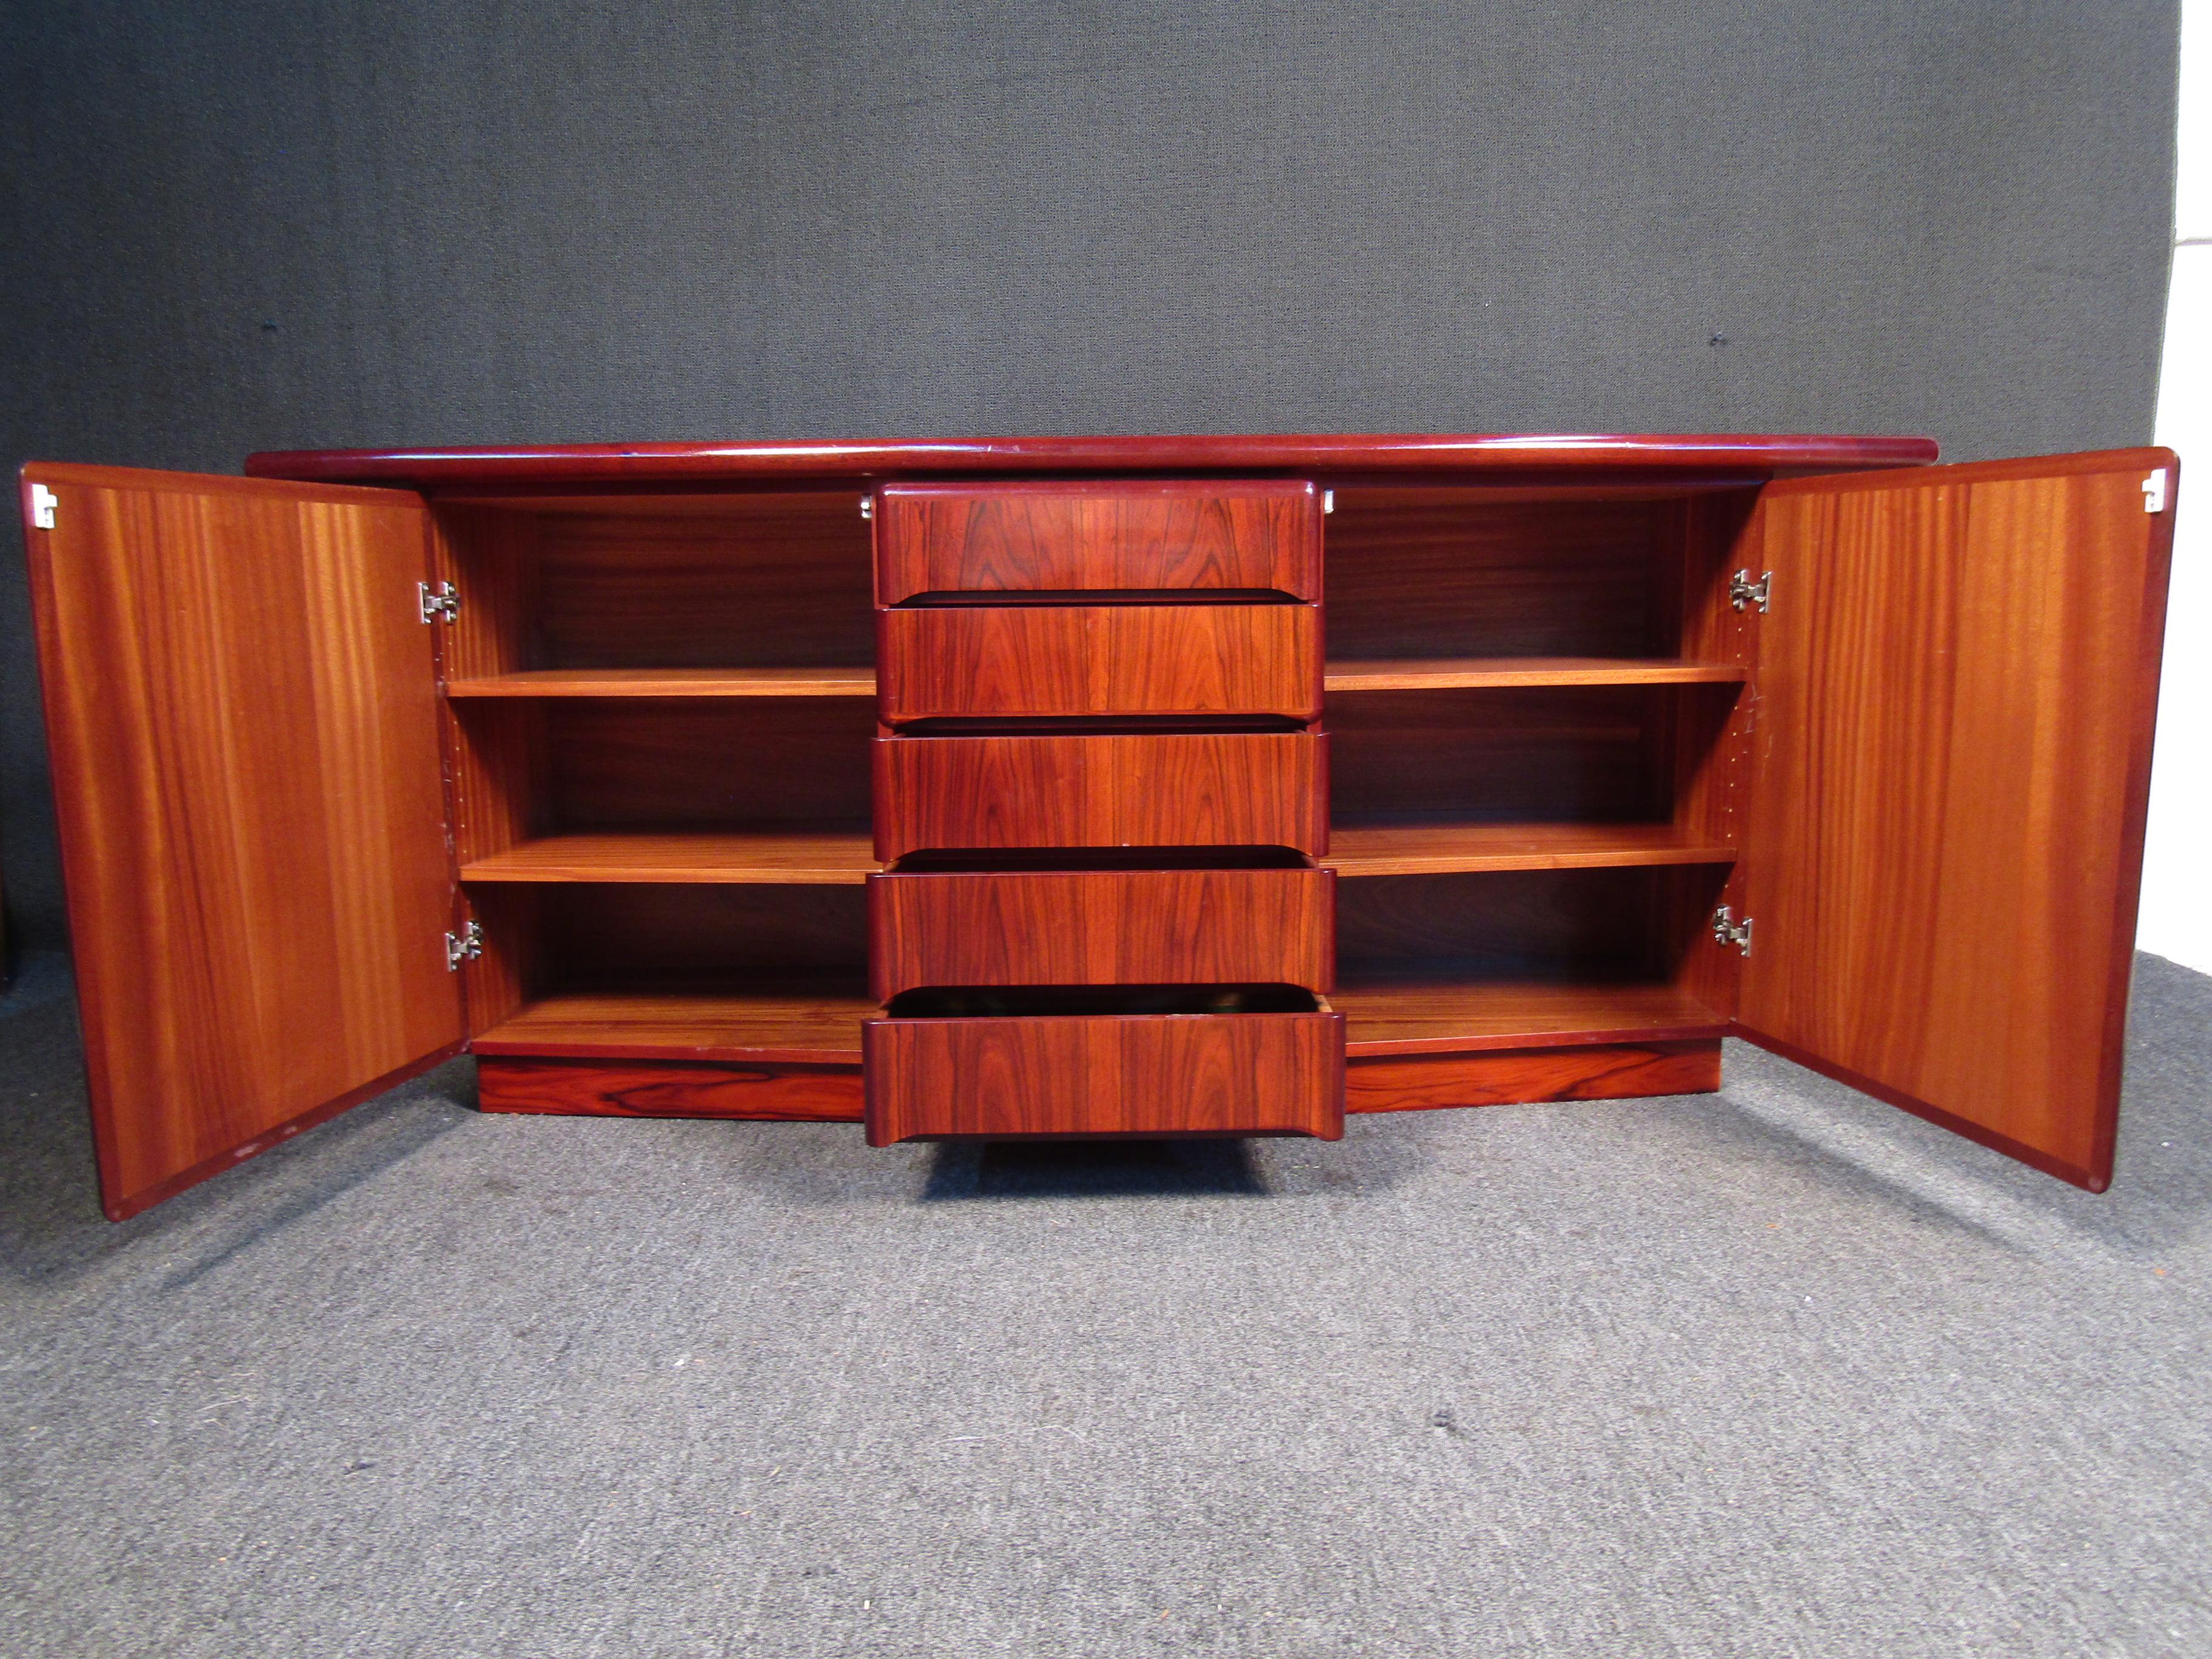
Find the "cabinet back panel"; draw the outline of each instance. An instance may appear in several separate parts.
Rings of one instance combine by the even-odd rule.
[[[1331,659],[1523,655],[1638,657],[1673,654],[1680,638],[1680,553],[1686,511],[1684,501],[1500,499],[1478,489],[1344,489],[1325,527],[1327,652]]]
[[[501,564],[500,600],[529,606],[532,614],[513,631],[526,640],[527,666],[539,668],[813,666],[872,664],[874,656],[871,541],[856,490],[665,497],[583,497],[559,506],[447,506],[442,518],[460,570],[465,616],[471,562],[485,567],[486,592],[492,567],[520,544],[528,546],[533,566],[526,580],[511,577]],[[528,521],[526,535],[501,526],[507,514]]]
[[[1725,872],[1706,869],[1638,868],[1487,872],[1339,880],[1337,920],[1339,971],[1355,975],[1448,963],[1467,979],[1666,980],[1678,975],[1694,951],[1705,947],[1701,924]]]
[[[572,884],[541,898],[539,985],[601,984],[719,975],[738,977],[805,975],[842,969],[861,974],[868,959],[865,890],[859,886]]]
[[[1674,705],[1668,688],[1577,688],[1346,694],[1329,698],[1327,718],[1332,738],[1332,820],[1345,824],[1401,816],[1425,816],[1477,822],[1524,821],[1638,822],[1664,818],[1669,812],[1662,723]]]
[[[546,708],[550,827],[574,829],[631,824],[847,824],[865,830],[870,820],[870,744],[875,731],[873,706],[858,699],[764,699],[737,701],[563,700]]]

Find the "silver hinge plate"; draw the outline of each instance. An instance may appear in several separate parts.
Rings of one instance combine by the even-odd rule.
[[[1712,918],[1711,933],[1716,942],[1724,946],[1735,945],[1746,957],[1750,954],[1752,946],[1753,919],[1747,916],[1739,922],[1735,918],[1730,907],[1724,905],[1717,908]]]
[[[1770,608],[1771,571],[1761,572],[1754,581],[1748,568],[1734,572],[1729,582],[1729,597],[1732,609],[1741,613],[1754,603],[1759,613],[1766,613]]]
[[[33,483],[30,488],[32,522],[34,527],[42,530],[55,529],[58,498],[51,489],[42,484]]]
[[[1335,504],[1334,489],[1331,488],[1322,490],[1321,509],[1323,515],[1330,515],[1334,514]]]
[[[449,932],[444,936],[448,971],[458,971],[463,962],[480,958],[483,952],[483,936],[480,922],[472,920],[465,923],[459,935]]]
[[[449,624],[457,622],[459,602],[459,592],[452,583],[441,582],[434,586],[428,583],[417,583],[421,620],[427,624],[442,620]]]
[[[2144,499],[2144,511],[2148,514],[2157,514],[2165,511],[2168,504],[2169,472],[2165,467],[2152,471],[2142,483],[2140,487]]]
[[[874,503],[872,496],[864,495],[860,501],[860,516],[865,520],[872,520]]]

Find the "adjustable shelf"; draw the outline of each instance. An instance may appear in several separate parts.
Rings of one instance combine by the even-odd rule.
[[[1734,861],[1737,850],[1728,843],[1689,834],[1673,824],[1406,822],[1334,825],[1325,866],[1346,878],[1465,872],[1727,864]]]
[[[1346,1018],[1347,1054],[1358,1055],[1472,1051],[1535,1046],[1711,1039],[1725,1034],[1726,1021],[1693,997],[1668,984],[1650,982],[1595,983],[1474,978],[1450,964],[1344,963],[1332,1003]]]
[[[872,836],[866,830],[617,830],[560,834],[531,839],[462,866],[461,880],[471,883],[567,883],[860,884],[884,866],[874,856]]]
[[[875,671],[869,665],[817,667],[756,667],[688,669],[648,668],[542,669],[458,679],[446,685],[447,696],[458,699],[510,698],[650,698],[872,697],[876,691]]]
[[[1494,657],[1358,659],[1329,662],[1325,672],[1326,692],[1430,690],[1511,687],[1553,687],[1741,684],[1749,677],[1742,664],[1649,658],[1499,656]]]
[[[712,1060],[855,1065],[860,1060],[860,1022],[879,1012],[866,994],[865,969],[845,975],[736,981],[717,983],[622,986],[566,990],[537,999],[473,1040],[473,1049],[480,1054],[586,1058]]]

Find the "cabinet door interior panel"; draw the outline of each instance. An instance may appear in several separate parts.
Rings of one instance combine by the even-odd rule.
[[[935,716],[1273,715],[1306,723],[1321,712],[1321,630],[1318,607],[1299,604],[992,606],[888,609],[879,612],[882,720],[895,724]]]
[[[915,987],[1202,983],[1282,983],[1326,994],[1333,978],[1334,876],[1316,869],[943,872],[889,874],[871,878],[869,891],[874,991],[883,1001]]]
[[[1327,852],[1327,738],[1318,733],[1244,733],[889,737],[876,740],[877,853],[886,862],[922,849],[1165,847],[1285,847],[1311,855]]]
[[[459,982],[444,961],[444,935],[455,925],[431,630],[419,618],[416,588],[428,571],[426,511],[413,495],[96,469],[33,466],[25,483],[54,495],[54,526],[27,531],[103,1198],[111,1216],[126,1215],[457,1048],[463,1034]]]
[[[1307,482],[1192,482],[893,484],[879,498],[878,602],[890,606],[922,594],[974,592],[1193,589],[1276,592],[1310,600],[1320,599],[1319,495]]]
[[[1774,485],[1762,510],[1773,599],[1763,624],[1746,906],[1756,927],[1738,1014],[1746,1034],[2082,1185],[2101,1189],[2111,1171],[2172,520],[2170,452],[2138,451]],[[2169,478],[2168,510],[2147,514],[2144,483],[2159,468]]]
[[[1304,1134],[1334,1139],[1341,1136],[1344,1057],[1341,1018],[1331,1012],[1267,1014],[891,1018],[870,1021],[864,1035],[868,1141],[877,1146],[916,1138],[979,1135]]]

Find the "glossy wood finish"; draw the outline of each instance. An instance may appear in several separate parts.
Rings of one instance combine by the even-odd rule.
[[[859,1066],[757,1064],[740,1066],[672,1062],[640,1064],[546,1058],[487,1058],[478,1063],[478,1106],[486,1112],[804,1121],[858,1122],[863,1115],[863,1087]]]
[[[1325,690],[1330,693],[1524,687],[1602,686],[1741,683],[1748,677],[1747,668],[1738,663],[1686,661],[1676,658],[1498,657],[1331,660],[1326,666]]]
[[[1726,1034],[1728,1022],[1675,987],[1662,983],[1488,979],[1438,964],[1385,972],[1354,968],[1340,983],[1330,1001],[1346,1019],[1347,1053],[1353,1057],[1401,1054],[1717,1038]]]
[[[1310,732],[887,738],[876,742],[876,854],[887,863],[916,850],[1062,848],[1280,846],[1313,855],[1327,852],[1327,738]]]
[[[1333,830],[1331,849],[1324,860],[1328,867],[1347,877],[1728,863],[1736,857],[1734,847],[1686,836],[1671,824],[1528,823],[1459,823],[1413,822],[1373,825],[1340,825]]]
[[[856,976],[817,979],[788,974],[762,981],[560,991],[540,997],[471,1042],[476,1054],[613,1059],[717,1060],[858,1065],[862,1021],[878,1012],[878,1000],[866,994]]]
[[[2169,451],[2143,450],[1772,487],[1764,504],[1764,544],[1776,594],[1760,644],[1760,707],[1746,902],[1757,929],[1738,1016],[1744,1033],[2094,1191],[2110,1178],[2172,514],[2146,514],[2141,485],[2153,468],[2179,469]]]
[[[1302,604],[934,607],[879,611],[880,720],[892,725],[938,716],[1273,715],[1306,723],[1319,718],[1322,706],[1320,611]]]
[[[1721,1086],[1721,1047],[1718,1040],[1682,1040],[1548,1047],[1447,1054],[1420,1054],[1352,1060],[1346,1066],[1345,1110],[1352,1113],[1465,1108],[1533,1102],[1626,1098],[1714,1092]]]
[[[974,474],[1281,471],[1498,475],[1559,470],[1592,482],[1607,473],[1651,476],[1676,472],[1855,469],[1925,464],[1936,459],[1933,439],[1834,435],[1262,434],[1232,436],[1017,437],[726,443],[678,442],[264,452],[248,457],[245,469],[252,477],[413,484],[442,489],[769,481]]]
[[[423,508],[405,495],[36,464],[23,477],[58,497],[55,529],[25,529],[104,1205],[118,1219],[456,1050],[463,1036],[459,993],[442,952],[454,915],[431,640],[414,611],[428,553]]]
[[[650,883],[860,884],[882,867],[864,830],[707,832],[639,830],[556,835],[532,839],[461,867],[464,882]]]
[[[1055,482],[988,484],[894,484],[878,497],[878,602],[890,606],[921,594],[1009,591],[1139,589],[1270,590],[1310,600],[1320,598],[1320,502],[1318,491],[1308,482],[1169,482],[1128,483]]]
[[[881,1001],[916,987],[1281,983],[1326,994],[1334,979],[1334,877],[1320,869],[1181,869],[896,873],[870,878],[872,988]]]
[[[890,1019],[871,1020],[865,1031],[867,1142],[878,1147],[912,1139],[963,1136],[1303,1134],[1333,1139],[1342,1135],[1343,1024],[1333,1012]]]
[[[542,669],[453,680],[445,687],[447,696],[458,698],[648,698],[873,697],[877,689],[873,667],[848,666],[709,669]]]

